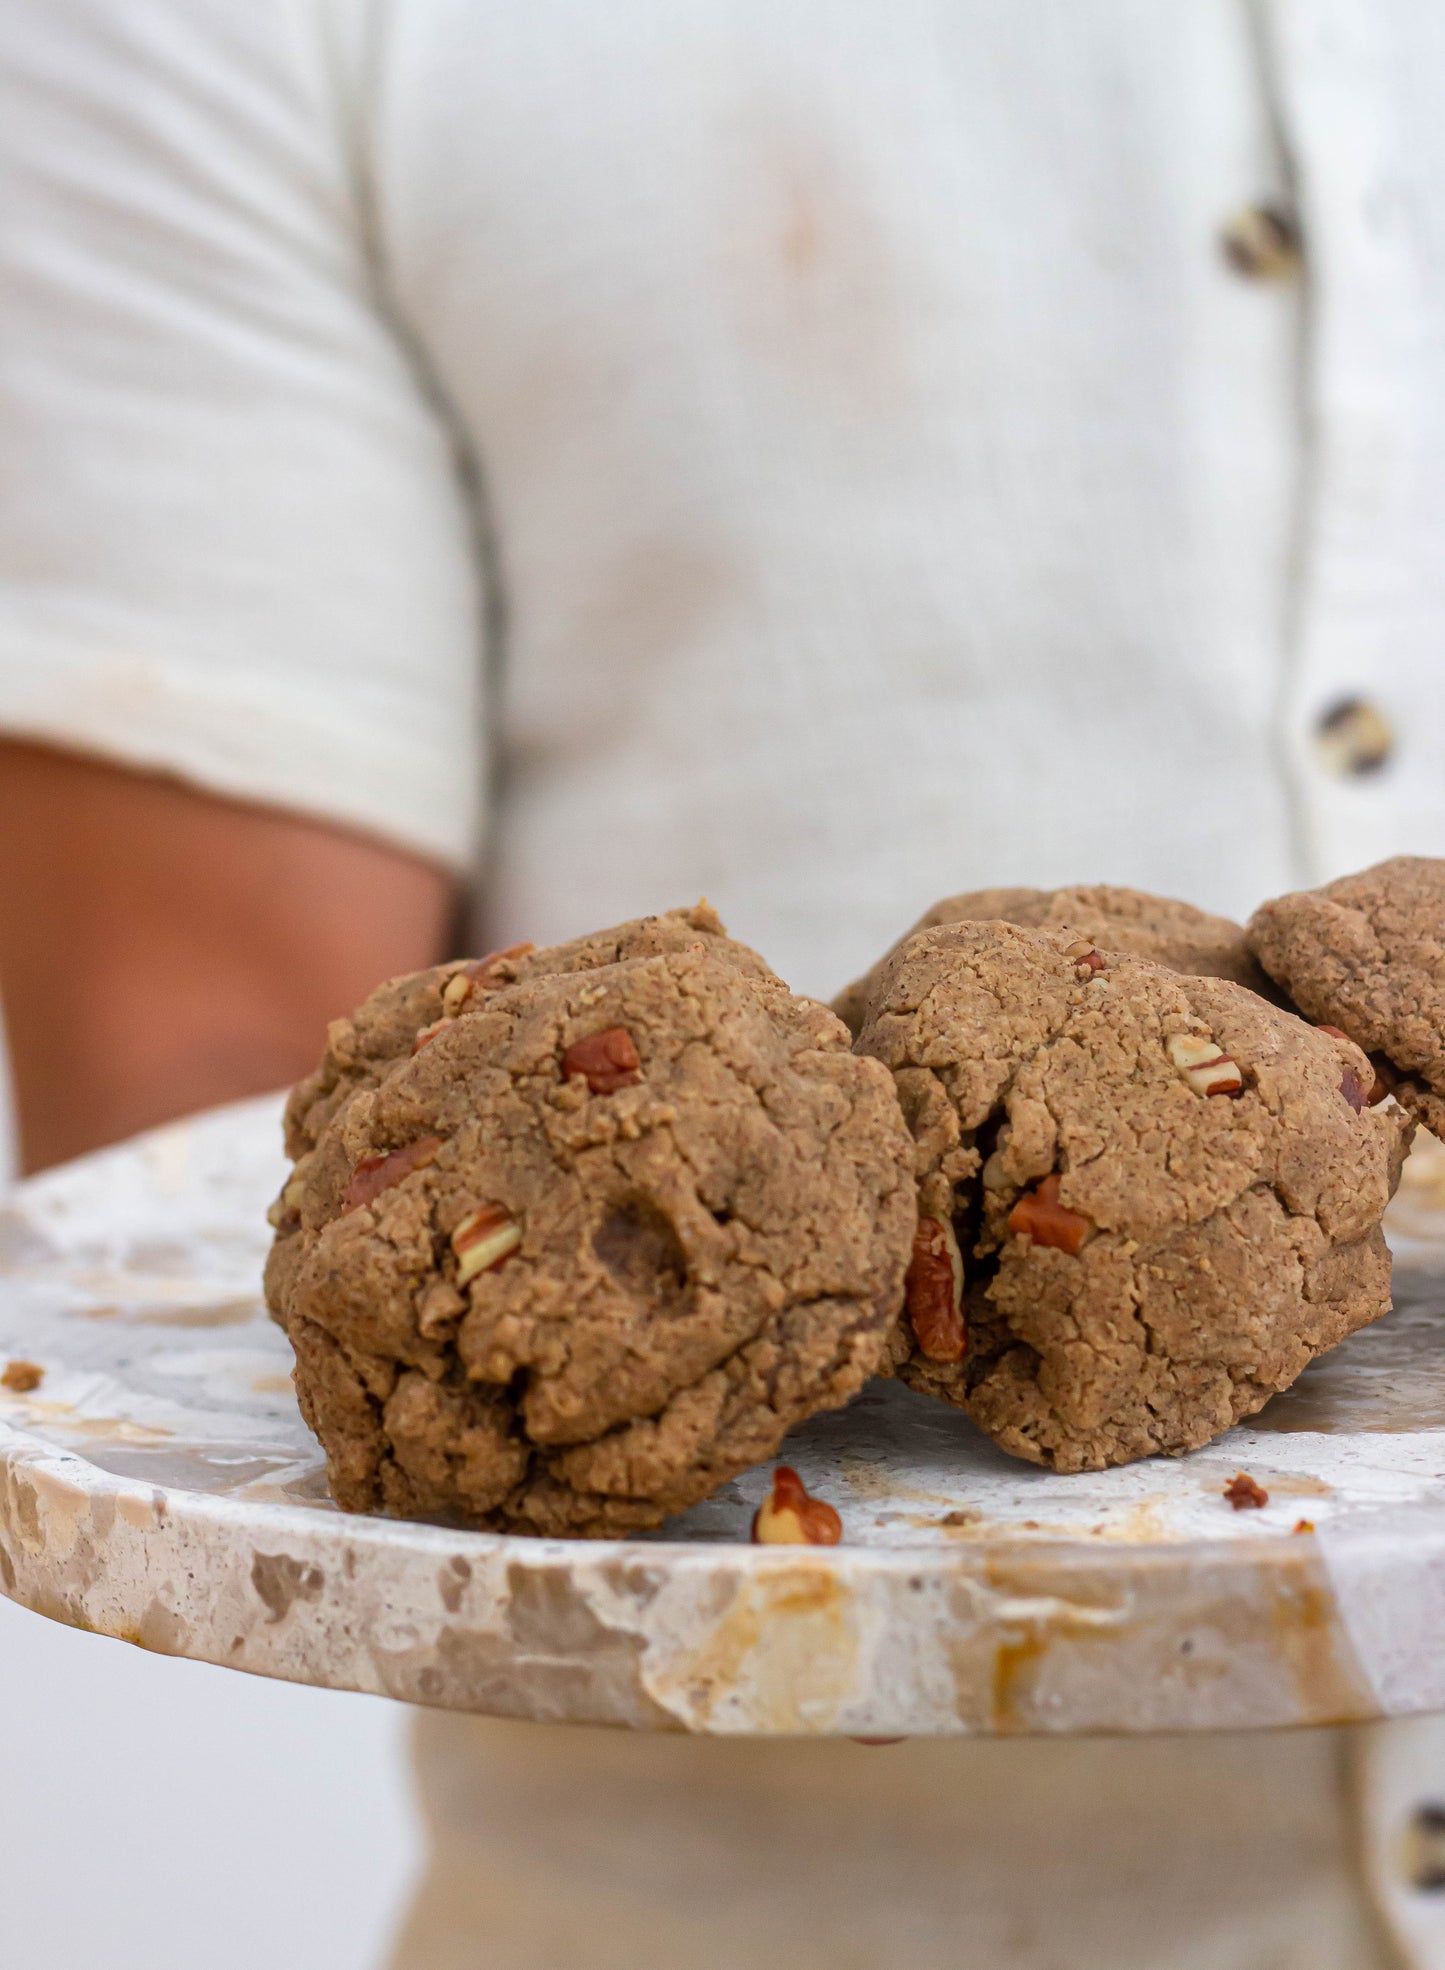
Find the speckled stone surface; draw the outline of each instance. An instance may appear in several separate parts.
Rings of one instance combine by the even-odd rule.
[[[1395,1213],[1397,1310],[1318,1364],[1250,1423],[1191,1456],[1067,1478],[1007,1459],[957,1414],[886,1384],[792,1436],[786,1455],[844,1517],[838,1549],[753,1548],[745,1539],[767,1472],[755,1471],[646,1540],[575,1544],[343,1516],[326,1499],[321,1456],[296,1412],[286,1343],[259,1306],[266,1206],[281,1178],[277,1101],[267,1099],[184,1123],[19,1186],[0,1213],[0,1358],[36,1362],[45,1376],[32,1392],[0,1389],[0,1588],[41,1613],[148,1647],[271,1675],[487,1713],[727,1733],[918,1734],[1216,1729],[1365,1719],[1445,1706],[1445,1151],[1415,1161]],[[1234,1512],[1220,1493],[1241,1469],[1270,1492],[1265,1510]]]

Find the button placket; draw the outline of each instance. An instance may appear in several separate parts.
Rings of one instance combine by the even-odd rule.
[[[1400,145],[1385,31],[1377,14],[1339,0],[1281,0],[1260,12],[1279,85],[1280,110],[1308,248],[1305,328],[1300,347],[1303,476],[1280,714],[1296,809],[1302,879],[1314,881],[1399,851],[1405,814],[1419,802],[1420,746],[1403,746],[1430,628],[1416,582],[1422,457],[1438,351],[1427,335],[1419,256],[1394,192],[1413,167]]]

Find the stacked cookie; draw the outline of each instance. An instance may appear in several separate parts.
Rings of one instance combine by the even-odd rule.
[[[286,1116],[293,1175],[275,1206],[267,1298],[294,1344],[301,1407],[326,1448],[333,1495],[347,1509],[452,1518],[516,1531],[600,1535],[650,1528],[776,1451],[788,1428],[886,1372],[963,1409],[1008,1451],[1067,1471],[1202,1445],[1292,1381],[1311,1358],[1389,1308],[1389,1260],[1380,1226],[1416,1118],[1445,1122],[1445,863],[1406,861],[1262,908],[1247,930],[1183,905],[1115,888],[985,891],[941,902],[829,1010],[795,995],[704,906],[629,924],[545,951],[523,947],[390,982],[331,1030],[321,1066],[293,1092]]]

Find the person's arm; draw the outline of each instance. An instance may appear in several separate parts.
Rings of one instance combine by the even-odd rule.
[[[443,957],[455,901],[455,882],[443,869],[398,850],[309,820],[245,805],[79,756],[0,740],[0,978],[16,1091],[23,1165],[31,1171],[183,1112],[288,1083],[315,1064],[329,1019],[351,1008],[379,979]]]
[[[29,1168],[199,1105],[286,1082],[315,1062],[326,1026],[381,978],[441,956],[453,890],[475,863],[482,811],[481,578],[454,442],[379,297],[386,273],[363,182],[369,12],[332,20],[280,0],[12,0],[0,10],[0,943],[0,978]]]

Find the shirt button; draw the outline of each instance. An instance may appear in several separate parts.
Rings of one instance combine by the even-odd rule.
[[[1378,708],[1362,699],[1348,698],[1339,701],[1324,711],[1317,721],[1315,736],[1317,751],[1323,765],[1336,775],[1361,777],[1378,771],[1390,760],[1394,747],[1394,735],[1390,724]]]
[[[1303,261],[1298,224],[1292,215],[1276,205],[1260,204],[1243,207],[1226,221],[1220,232],[1220,245],[1226,261],[1238,274],[1255,280],[1280,281],[1296,277]]]
[[[1433,1802],[1420,1805],[1411,1818],[1405,1841],[1405,1863],[1407,1876],[1412,1887],[1421,1892],[1438,1892],[1445,1888],[1445,1806]]]

